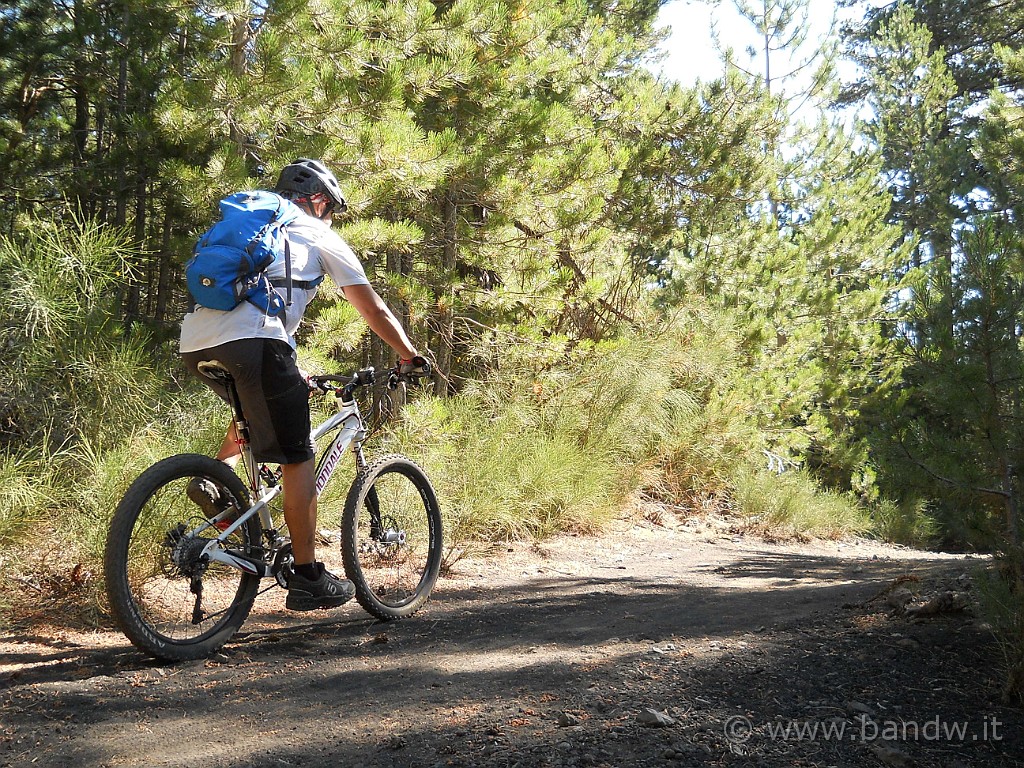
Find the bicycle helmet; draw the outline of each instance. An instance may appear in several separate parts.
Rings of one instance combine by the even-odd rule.
[[[335,211],[343,212],[347,207],[339,184],[335,176],[322,162],[307,158],[299,158],[283,168],[276,184],[275,191],[294,194],[300,197],[306,197],[320,193],[325,195],[331,202]]]

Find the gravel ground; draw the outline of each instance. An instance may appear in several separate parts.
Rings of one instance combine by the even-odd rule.
[[[1024,766],[1024,711],[1000,703],[998,655],[991,636],[971,610],[971,577],[984,560],[892,548],[868,541],[776,544],[736,535],[721,521],[651,523],[622,521],[600,537],[566,537],[458,563],[454,574],[440,581],[433,601],[411,620],[385,625],[372,621],[355,605],[313,616],[286,613],[279,590],[260,597],[244,630],[212,660],[175,665],[156,664],[137,652],[118,634],[51,623],[25,627],[0,640],[0,766],[374,766],[625,767],[660,766]]]

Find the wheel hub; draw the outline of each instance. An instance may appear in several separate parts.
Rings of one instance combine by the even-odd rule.
[[[180,574],[186,577],[190,577],[201,574],[206,569],[207,559],[203,554],[206,547],[214,539],[197,536],[187,536],[184,524],[180,524],[168,532],[163,545],[169,548],[170,566]]]

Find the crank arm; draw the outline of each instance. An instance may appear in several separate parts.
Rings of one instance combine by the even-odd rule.
[[[242,554],[236,551],[221,549],[217,540],[213,540],[204,548],[203,555],[211,562],[220,562],[245,573],[263,578],[273,575],[271,565],[260,558]]]

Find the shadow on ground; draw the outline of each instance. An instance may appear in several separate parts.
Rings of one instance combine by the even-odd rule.
[[[386,625],[370,621],[353,606],[334,617],[242,632],[214,661],[156,665],[129,648],[37,646],[14,659],[22,667],[3,679],[0,765],[101,766],[105,765],[322,766],[494,766],[829,765],[1008,766],[1024,764],[1022,712],[998,704],[991,640],[967,614],[910,624],[870,601],[899,575],[911,574],[923,584],[940,585],[961,573],[944,560],[852,560],[756,549],[739,550],[731,561],[697,565],[691,572],[671,574],[669,565],[580,577],[539,575],[510,584],[461,586],[444,581],[429,608],[409,621]],[[887,723],[928,723],[968,723],[964,738],[868,740]],[[847,725],[840,738],[780,736],[779,728],[794,723]],[[669,715],[673,724],[647,728],[636,719],[647,707]],[[1001,723],[994,739],[991,717]]]

